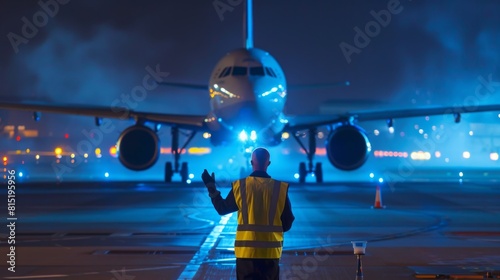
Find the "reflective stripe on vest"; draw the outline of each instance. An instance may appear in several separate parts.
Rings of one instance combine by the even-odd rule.
[[[233,182],[233,192],[238,209],[238,225],[235,243],[235,254],[237,258],[257,258],[276,259],[281,257],[283,240],[283,232],[281,218],[286,200],[286,196],[288,189],[288,184],[268,178],[256,177],[252,176]]]

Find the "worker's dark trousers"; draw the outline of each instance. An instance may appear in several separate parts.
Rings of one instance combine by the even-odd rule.
[[[237,280],[279,280],[279,259],[248,259],[236,258],[236,266]]]

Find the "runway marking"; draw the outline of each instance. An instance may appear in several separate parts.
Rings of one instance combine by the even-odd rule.
[[[184,280],[193,279],[206,258],[211,250],[215,247],[217,241],[220,235],[223,231],[233,213],[231,213],[224,216],[222,216],[217,226],[214,227],[210,233],[206,238],[203,243],[200,247],[199,251],[195,254],[189,263],[181,274],[178,278],[178,280]]]

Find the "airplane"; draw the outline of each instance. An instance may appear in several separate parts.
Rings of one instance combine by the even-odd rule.
[[[279,145],[282,141],[282,134],[286,132],[293,136],[307,156],[307,163],[299,162],[299,182],[305,182],[307,174],[314,174],[317,182],[324,181],[321,162],[314,163],[316,148],[316,137],[319,127],[328,126],[330,131],[325,144],[328,158],[331,164],[339,170],[348,171],[357,169],[365,163],[371,151],[371,146],[367,134],[358,123],[363,121],[384,120],[391,127],[394,118],[407,118],[411,117],[450,114],[454,116],[455,122],[459,122],[461,114],[466,113],[493,111],[500,111],[500,105],[451,106],[447,107],[370,111],[349,112],[333,115],[288,117],[284,113],[288,90],[286,78],[283,70],[275,58],[263,49],[255,48],[253,44],[253,17],[252,0],[245,0],[244,21],[244,47],[232,50],[220,59],[212,71],[208,85],[161,82],[167,86],[209,91],[211,111],[206,115],[184,115],[133,111],[124,107],[111,107],[14,103],[0,102],[0,108],[32,111],[34,119],[38,122],[41,112],[71,114],[93,116],[97,126],[103,125],[103,118],[122,119],[133,119],[136,123],[121,132],[117,142],[119,161],[130,170],[139,171],[148,169],[157,162],[160,152],[158,132],[160,125],[170,126],[172,138],[172,150],[174,162],[165,162],[165,182],[171,182],[173,174],[179,173],[183,183],[188,179],[188,164],[184,162],[180,164],[181,153],[198,132],[207,132],[211,135],[210,140],[212,145],[216,146],[240,140],[248,146],[257,145],[267,147]],[[304,145],[296,134],[302,131],[307,131],[308,145]],[[186,142],[181,146],[179,140],[181,130],[188,131]]]

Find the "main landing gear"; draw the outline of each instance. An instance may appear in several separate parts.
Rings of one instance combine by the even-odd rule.
[[[317,128],[310,128],[308,131],[308,138],[309,150],[305,146],[295,133],[292,133],[293,136],[307,156],[308,162],[307,168],[305,162],[301,162],[299,165],[299,183],[304,183],[308,173],[313,173],[316,179],[316,182],[321,183],[323,182],[322,164],[318,161],[314,166],[313,170],[313,160],[316,150],[316,140]]]
[[[183,146],[179,149],[179,132],[180,134],[179,128],[175,126],[171,128],[172,140],[171,151],[174,156],[174,163],[170,162],[166,162],[165,167],[165,182],[169,183],[172,182],[172,177],[174,173],[179,173],[181,177],[181,182],[184,183],[189,179],[188,164],[187,162],[184,162],[179,166],[180,157],[182,152],[187,146],[194,137],[196,135],[196,131],[192,131],[191,133],[183,134],[188,137],[185,142]]]

